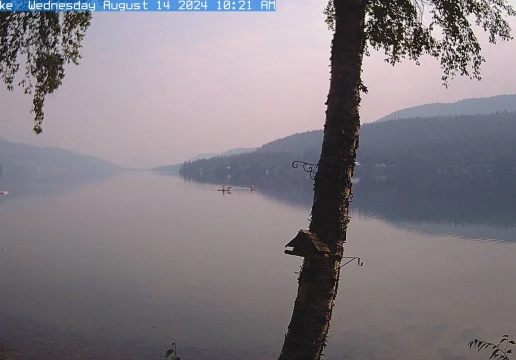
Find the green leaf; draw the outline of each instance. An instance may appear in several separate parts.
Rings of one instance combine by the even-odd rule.
[[[165,355],[165,357],[167,357],[174,353],[174,350],[173,349],[169,349],[169,351],[168,349]]]
[[[515,341],[511,340],[510,342],[509,340],[509,344],[515,344]]]
[[[62,84],[65,74],[65,64],[72,63],[78,65],[81,55],[82,41],[90,24],[92,16],[90,12],[61,14],[55,13],[12,13],[0,16],[0,26],[2,33],[0,40],[0,80],[6,84],[8,90],[13,90],[15,77],[20,68],[25,68],[24,74],[18,85],[22,88],[24,93],[32,95],[32,107],[31,111],[34,115],[34,132],[39,135],[42,131],[42,123],[44,119],[44,106],[47,95],[53,94]]]

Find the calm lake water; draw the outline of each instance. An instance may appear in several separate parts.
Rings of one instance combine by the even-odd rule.
[[[161,359],[169,343],[177,342],[180,357],[185,360],[224,359],[277,359],[288,324],[297,290],[297,273],[303,259],[283,254],[284,246],[300,229],[308,226],[310,207],[290,204],[260,191],[235,190],[229,195],[222,195],[215,185],[188,183],[176,177],[143,172],[129,172],[110,179],[51,192],[33,190],[28,196],[5,195],[0,200],[0,343],[11,349],[14,359]],[[360,256],[365,263],[361,268],[354,263],[344,266],[326,354],[329,359],[487,359],[489,354],[478,354],[466,345],[475,337],[497,342],[504,333],[516,334],[516,229],[514,224],[497,225],[477,223],[413,222],[364,210],[357,206],[353,211],[346,250],[348,256]]]

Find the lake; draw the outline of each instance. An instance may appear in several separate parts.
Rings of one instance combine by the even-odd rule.
[[[145,172],[127,172],[106,180],[62,188],[58,191],[46,189],[13,192],[0,198],[0,343],[9,348],[14,359],[161,359],[171,342],[175,342],[182,360],[227,359],[277,359],[290,318],[297,289],[297,278],[302,258],[283,254],[284,246],[302,228],[307,228],[310,209],[306,202],[291,202],[266,191],[237,190],[225,195],[217,191],[218,186],[184,181],[180,178]],[[343,268],[326,354],[328,359],[486,359],[491,354],[478,354],[466,346],[474,337],[497,342],[504,333],[516,335],[516,243],[515,223],[463,222],[407,217],[361,205],[358,199],[353,206],[345,256],[360,256],[365,266],[359,267],[354,261]]]

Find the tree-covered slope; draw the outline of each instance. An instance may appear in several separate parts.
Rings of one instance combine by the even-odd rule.
[[[257,148],[245,148],[240,148],[231,149],[219,154],[215,153],[200,154],[193,157],[189,161],[203,160],[210,159],[216,157],[222,157],[254,152]],[[168,165],[160,166],[152,168],[152,171],[172,173],[176,173],[180,171],[181,164],[174,164],[172,165]]]
[[[516,190],[516,113],[504,112],[488,115],[435,117],[429,118],[413,118],[370,124],[363,127],[360,147],[357,158],[361,165],[357,169],[357,175],[363,179],[374,180],[381,178],[386,182],[429,191],[445,191],[449,193],[462,193],[466,188],[471,193],[485,193],[488,189],[496,186]]]
[[[282,152],[289,152],[294,153],[313,150],[320,151],[323,135],[322,130],[315,130],[306,132],[294,134],[268,143],[257,149],[257,152],[263,153]]]
[[[487,115],[454,116],[404,119],[366,124],[362,126],[359,148],[357,154],[358,165],[354,174],[361,179],[359,186],[396,186],[427,191],[444,191],[450,193],[463,192],[467,188],[469,193],[481,191],[494,186],[503,186],[512,189],[516,183],[516,113],[503,112]],[[307,176],[302,170],[291,168],[292,161],[300,160],[316,164],[320,151],[322,136],[322,131],[313,131],[294,135],[267,144],[252,153],[188,162],[182,165],[181,172],[184,176],[201,181],[247,183],[282,181]]]

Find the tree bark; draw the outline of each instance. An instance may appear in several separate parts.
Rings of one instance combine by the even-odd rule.
[[[315,181],[314,196],[310,229],[321,241],[327,244],[333,255],[328,258],[315,258],[305,257],[299,279],[299,286],[293,312],[279,360],[311,360],[320,359],[325,345],[334,302],[336,297],[340,272],[340,267],[349,219],[349,201],[351,194],[351,180],[353,173],[360,125],[359,112],[361,81],[361,71],[364,47],[365,0],[334,0],[335,12],[335,30],[331,52],[331,76],[322,149]]]

